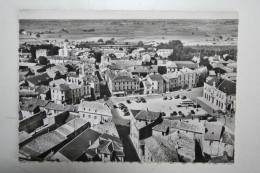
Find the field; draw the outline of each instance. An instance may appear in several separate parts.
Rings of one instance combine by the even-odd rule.
[[[114,38],[118,41],[133,42],[141,41],[146,42],[154,41],[159,42],[167,42],[170,40],[181,40],[184,45],[237,45],[236,39],[232,40],[227,38],[237,38],[238,34],[238,20],[20,20],[20,29],[24,30],[28,33],[42,33],[40,39],[45,40],[54,40],[52,39],[61,40],[68,39],[72,41],[96,41],[101,38],[104,40]],[[21,36],[19,41],[23,42],[27,39]],[[223,39],[215,41],[221,36]]]

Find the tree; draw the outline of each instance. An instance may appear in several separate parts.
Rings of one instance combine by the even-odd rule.
[[[98,51],[100,52],[95,52],[94,55],[95,60],[96,58],[96,62],[101,62],[101,60],[102,52]]]
[[[144,45],[145,44],[141,41],[140,40],[137,44],[138,47],[143,47]]]
[[[213,68],[210,64],[208,59],[207,58],[203,59],[205,58],[201,58],[199,65],[202,66],[208,67],[207,68],[208,70],[212,70]]]
[[[48,59],[46,57],[42,56],[40,56],[39,59],[39,64],[42,65],[47,65],[48,63]]]
[[[103,39],[100,39],[96,42],[102,42],[103,43],[104,42]]]
[[[160,73],[162,75],[167,73],[167,68],[164,66],[158,66],[158,73]]]

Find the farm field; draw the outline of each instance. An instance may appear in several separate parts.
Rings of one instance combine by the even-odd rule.
[[[150,42],[156,40],[156,42],[167,42],[170,40],[181,40],[185,46],[193,45],[237,45],[237,40],[232,38],[237,38],[238,32],[237,28],[238,20],[119,20],[58,20],[20,20],[20,29],[24,30],[28,33],[42,33],[40,39],[45,40],[61,40],[68,39],[72,41],[96,41],[101,38],[104,40],[108,40],[114,38],[120,42],[137,42],[141,40],[144,42]],[[20,42],[22,42],[29,38],[24,37],[20,37]],[[224,39],[217,40],[217,38],[221,37]]]

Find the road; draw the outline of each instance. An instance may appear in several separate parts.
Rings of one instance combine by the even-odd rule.
[[[136,152],[131,140],[129,136],[130,134],[130,125],[129,127],[130,120],[123,119],[119,114],[118,109],[114,109],[113,107],[113,103],[111,100],[111,98],[109,98],[109,99],[107,102],[108,106],[112,109],[111,110],[113,117],[112,119],[116,126],[119,136],[122,141],[124,149],[125,157],[125,161],[134,162],[140,162],[139,158]]]

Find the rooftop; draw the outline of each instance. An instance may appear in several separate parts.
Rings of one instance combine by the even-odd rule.
[[[160,117],[160,112],[155,112],[143,110],[141,110],[135,117],[135,119],[139,120],[150,121],[154,121]]]

